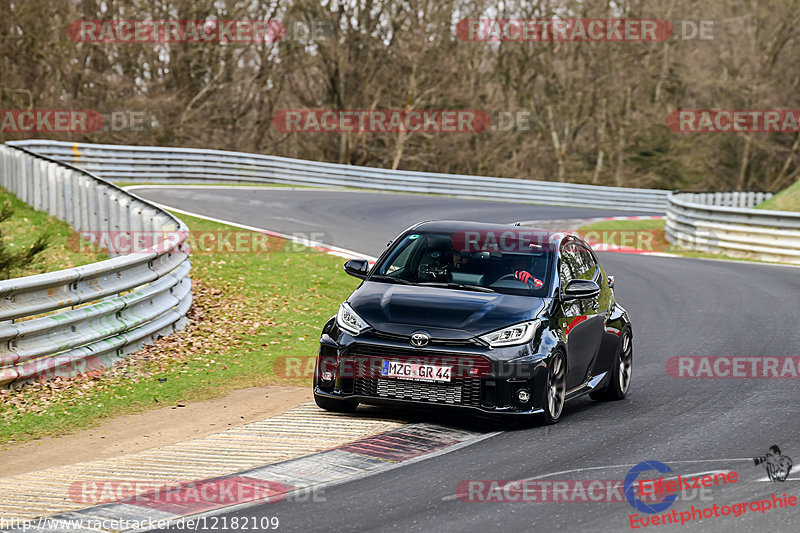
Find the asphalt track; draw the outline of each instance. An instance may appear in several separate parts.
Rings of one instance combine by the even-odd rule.
[[[583,398],[569,402],[557,426],[510,425],[501,434],[462,449],[373,476],[324,489],[324,501],[283,501],[230,512],[222,518],[279,516],[281,531],[532,531],[571,530],[630,531],[629,515],[636,511],[626,502],[465,502],[456,497],[456,486],[464,480],[622,480],[632,466],[650,459],[668,464],[679,474],[735,470],[739,482],[676,502],[667,512],[736,504],[786,494],[800,497],[800,474],[795,470],[784,483],[765,481],[765,468],[754,465],[751,458],[762,455],[775,443],[800,466],[800,432],[797,413],[800,396],[797,379],[676,379],[665,371],[666,360],[675,355],[800,355],[800,270],[770,265],[605,253],[599,256],[608,273],[615,275],[617,299],[630,311],[634,326],[634,375],[627,400],[602,404]],[[335,192],[314,190],[180,189],[135,190],[146,199],[194,212],[285,233],[326,231],[330,244],[377,256],[391,238],[414,222],[425,219],[468,219],[491,222],[625,215],[631,212],[501,203],[417,195]],[[689,522],[685,525],[650,526],[647,531],[800,531],[800,506]],[[449,419],[450,424],[474,427],[475,421]]]

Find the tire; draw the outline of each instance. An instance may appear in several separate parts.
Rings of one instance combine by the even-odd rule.
[[[359,404],[359,402],[350,400],[342,400],[320,396],[314,393],[314,399],[317,406],[327,411],[339,413],[353,413]]]
[[[565,401],[566,389],[566,359],[562,352],[559,351],[554,354],[548,367],[547,381],[544,392],[543,399],[544,412],[541,417],[544,424],[548,425],[555,424],[559,419],[563,411]]]
[[[611,379],[604,389],[591,392],[590,396],[593,400],[602,401],[616,401],[624,399],[629,389],[632,374],[633,356],[633,350],[632,335],[630,329],[624,329],[621,336],[618,350],[611,371]]]

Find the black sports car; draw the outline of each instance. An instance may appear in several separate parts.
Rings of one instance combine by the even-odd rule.
[[[371,270],[366,260],[348,260],[344,271],[364,280],[323,327],[314,378],[314,395],[317,405],[327,410],[345,412],[355,409],[359,403],[419,406],[449,406],[491,414],[540,415],[545,423],[554,423],[560,418],[565,400],[587,393],[595,400],[618,400],[624,398],[630,384],[633,357],[632,331],[627,312],[614,299],[613,278],[607,276],[591,248],[576,235],[515,226],[453,221],[431,221],[414,225],[392,241]]]

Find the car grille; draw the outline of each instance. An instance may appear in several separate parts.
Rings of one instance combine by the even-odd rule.
[[[355,378],[354,391],[356,395],[430,402],[442,404],[479,406],[481,402],[481,380],[473,378],[461,379],[456,379],[449,383],[426,382],[384,378]]]
[[[448,339],[430,338],[430,346],[471,347],[478,347],[482,346],[479,342],[474,339]],[[411,340],[409,335],[394,334],[385,332],[373,331],[369,334],[376,338],[408,343]]]
[[[353,346],[345,357],[346,361],[345,365],[353,372],[352,391],[356,395],[381,398],[402,399],[439,404],[481,406],[482,376],[491,371],[491,363],[485,357],[468,354],[446,353],[395,347],[361,344]],[[453,379],[449,382],[438,382],[418,381],[379,377],[380,362],[385,359],[400,361],[412,359],[425,361],[431,364],[446,364],[454,367]]]

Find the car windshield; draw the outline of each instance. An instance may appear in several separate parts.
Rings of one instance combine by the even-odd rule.
[[[542,244],[533,231],[515,229],[496,233],[489,231],[473,231],[446,233],[414,233],[404,236],[372,271],[369,281],[443,287],[458,290],[471,290],[483,292],[496,292],[543,297],[549,294],[553,254],[546,242]]]

